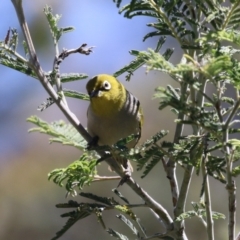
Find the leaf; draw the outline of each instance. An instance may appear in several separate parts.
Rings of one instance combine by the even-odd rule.
[[[48,174],[48,180],[54,180],[52,181],[61,187],[65,185],[66,190],[70,193],[76,194],[75,193],[74,188],[77,187],[81,189],[86,185],[90,185],[90,184],[93,180],[96,173],[96,159],[91,159],[93,158],[85,154],[83,154],[79,159],[69,165],[68,167],[64,168],[56,169],[52,171]]]
[[[238,139],[230,139],[229,141],[228,139],[228,144],[229,144],[234,147],[240,147],[240,140]]]
[[[88,94],[81,93],[73,90],[64,89],[63,91],[65,96],[68,97],[74,98],[78,99],[85,100],[89,101],[90,99]]]
[[[50,6],[46,5],[45,9],[44,7],[44,12],[47,18],[52,35],[53,39],[54,39],[54,43],[56,44],[60,38],[63,32],[63,29],[59,28],[58,28],[57,24],[61,17],[61,16],[57,14],[54,16],[52,12],[52,8]]]
[[[125,235],[121,234],[114,230],[110,228],[106,231],[111,235],[111,236],[121,240],[128,240],[128,239]]]
[[[223,55],[216,58],[212,58],[208,63],[203,66],[203,68],[204,72],[208,74],[208,76],[215,76],[227,70],[232,68],[233,66],[233,64],[230,57],[226,55]]]
[[[121,212],[126,214],[131,217],[131,220],[132,218],[135,222],[137,219],[137,218],[135,214],[128,206],[124,205],[115,205],[115,209]]]
[[[118,202],[114,200],[114,198],[101,197],[91,193],[87,193],[81,192],[79,195],[83,197],[89,198],[89,199],[97,201],[103,203],[107,205],[112,206],[118,204],[116,205],[120,204]]]
[[[227,217],[223,214],[218,212],[213,211],[212,214],[213,219],[217,219],[216,220],[220,219],[224,219]]]
[[[85,74],[74,73],[70,73],[72,74],[61,74],[60,76],[62,84],[63,83],[75,81],[85,79],[89,76]]]
[[[192,210],[193,211],[188,211],[181,214],[174,220],[178,222],[179,222],[183,221],[188,218],[191,218],[198,215],[197,214],[196,212]]]
[[[0,42],[0,64],[18,71],[23,73],[27,75],[37,79],[37,77],[34,72],[28,65],[28,60],[23,58],[24,57],[18,57],[14,56],[13,50],[8,48],[6,49]],[[5,49],[2,49],[3,48]]]
[[[116,217],[126,224],[131,230],[135,236],[136,235],[138,238],[139,239],[140,239],[140,235],[138,231],[132,223],[131,221],[127,219],[124,215],[120,214],[121,215],[117,215]]]
[[[91,215],[91,211],[89,211],[90,209],[78,207],[75,211],[70,212],[66,214],[61,215],[61,217],[69,217],[68,221],[66,223],[61,230],[57,232],[55,237],[50,240],[55,240],[60,238],[63,234],[73,226],[78,220],[83,219]]]
[[[50,143],[55,142],[62,143],[60,144],[66,145],[73,146],[84,151],[88,143],[85,140],[71,124],[67,124],[63,121],[61,120],[57,122],[48,123],[42,120],[36,116],[32,116],[27,119],[27,121],[32,123],[38,126],[38,127],[30,129],[29,132],[37,132],[44,133],[53,137],[49,139]]]
[[[158,145],[156,145],[157,142],[168,134],[168,131],[162,130],[156,134],[142,144],[139,148],[140,157],[139,155],[137,159],[136,158],[137,164],[137,170],[141,170],[144,166],[145,168],[142,178],[146,176],[162,158],[164,155],[164,154],[161,149]]]
[[[117,77],[125,72],[128,72],[127,80],[130,80],[130,78],[134,71],[135,71],[143,65],[145,61],[143,61],[145,60],[139,57],[138,57],[132,61],[127,65],[122,68],[113,74],[113,76]],[[133,50],[129,52],[131,53],[130,54],[134,55],[133,54],[133,52],[135,53],[139,51]]]
[[[150,163],[145,164],[145,169],[142,176],[140,177],[142,178],[146,177],[150,172],[156,165],[158,162],[162,160],[164,155],[163,153],[159,151],[155,151],[153,155],[152,154]]]
[[[139,68],[145,63],[145,59],[140,56],[140,52],[136,50],[131,50],[130,53],[132,55],[138,57],[132,61],[127,65],[122,68],[116,72],[114,74],[115,78],[116,77],[124,73],[124,72],[128,72],[127,77],[126,75],[126,80],[129,81],[131,77],[132,76],[134,71],[135,71]],[[159,52],[164,43],[165,43],[166,39],[167,38],[163,37],[159,39],[156,47],[154,51],[157,52]],[[166,57],[168,57],[167,55]]]
[[[232,176],[237,177],[240,173],[240,166],[236,166],[238,167],[233,168],[231,175],[232,173]]]

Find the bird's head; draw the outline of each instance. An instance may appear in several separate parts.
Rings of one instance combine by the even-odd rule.
[[[90,99],[92,107],[95,111],[95,112],[99,112],[102,114],[107,114],[111,112],[119,111],[125,102],[126,100],[126,91],[123,85],[114,77],[110,75],[105,74],[101,74],[96,76],[89,80],[86,86],[87,91],[90,97]]]

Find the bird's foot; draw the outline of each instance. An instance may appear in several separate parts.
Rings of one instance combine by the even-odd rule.
[[[94,150],[94,148],[96,148],[98,144],[99,137],[98,136],[94,136],[90,142],[89,142],[87,146],[87,150]]]

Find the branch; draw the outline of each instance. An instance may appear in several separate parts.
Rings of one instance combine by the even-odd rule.
[[[208,240],[214,240],[214,223],[212,217],[211,197],[210,194],[209,180],[206,167],[207,155],[207,154],[203,157],[202,166],[202,170],[203,178],[205,179],[204,184],[205,204],[206,213],[207,225],[206,223],[207,230]]]
[[[103,176],[95,175],[93,181],[93,182],[97,182],[102,181],[100,182],[104,181],[119,180],[122,178],[119,176]]]
[[[54,101],[64,114],[68,120],[79,132],[88,142],[92,139],[88,133],[85,129],[81,124],[77,118],[69,109],[63,102],[55,91],[52,86],[49,82],[40,66],[33,43],[32,42],[31,36],[26,22],[25,19],[22,6],[22,0],[11,0],[15,8],[21,28],[29,51],[30,60],[29,64],[33,69],[44,88]]]
[[[234,106],[223,127],[223,133],[224,131],[223,138],[223,143],[225,154],[226,163],[227,183],[226,188],[228,192],[228,212],[229,210],[228,228],[229,240],[234,240],[235,233],[236,219],[236,187],[235,182],[233,179],[232,173],[233,163],[233,159],[234,151],[230,152],[230,148],[227,144],[229,140],[229,127],[231,124],[232,119],[235,117],[238,110],[239,109],[240,101],[238,90],[237,91],[237,101]]]
[[[229,214],[228,212],[229,217],[228,222],[228,228],[229,240],[234,240],[235,233],[236,219],[236,185],[234,179],[233,181],[232,173],[233,161],[233,157],[234,153],[232,152],[230,155],[230,151],[228,146],[226,146],[226,153],[225,155],[227,163],[226,171],[227,173],[227,183],[226,188],[228,192],[228,208]],[[226,137],[226,141],[228,138],[229,137]],[[228,136],[227,133],[226,136]]]
[[[91,137],[82,125],[77,118],[69,109],[55,91],[49,82],[40,66],[32,41],[26,21],[24,15],[22,5],[22,0],[11,0],[15,8],[22,31],[29,51],[30,61],[30,65],[33,69],[44,88],[54,101],[61,110],[65,116],[68,120],[89,143],[92,139]],[[130,177],[126,182],[132,189],[138,195],[143,199],[148,206],[158,214],[168,232],[171,232],[173,229],[173,222],[170,216],[166,210],[158,203],[152,198]],[[118,163],[111,158],[107,158],[106,161],[114,171],[118,173],[121,177],[125,177],[124,173],[121,167]]]

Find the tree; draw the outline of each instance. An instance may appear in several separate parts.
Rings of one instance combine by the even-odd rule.
[[[171,76],[178,85],[178,89],[171,86],[157,88],[155,96],[160,102],[159,111],[169,106],[176,116],[176,129],[173,141],[169,142],[162,140],[169,133],[163,129],[137,148],[129,150],[122,147],[129,139],[122,140],[112,147],[123,157],[137,162],[138,170],[143,170],[143,177],[148,175],[158,162],[162,162],[171,187],[174,217],[163,207],[161,203],[156,201],[140,186],[131,177],[124,182],[143,200],[144,204],[130,204],[128,199],[121,194],[118,189],[114,190],[116,194],[125,204],[121,204],[117,200],[82,192],[79,194],[90,199],[95,203],[81,203],[74,201],[57,205],[61,208],[75,208],[75,210],[62,215],[69,218],[66,224],[56,235],[55,239],[59,238],[77,221],[94,213],[105,229],[104,219],[101,214],[106,210],[116,209],[122,213],[118,216],[132,231],[138,239],[164,238],[169,239],[188,239],[185,233],[185,219],[195,216],[202,220],[207,232],[208,239],[214,239],[214,219],[224,218],[223,214],[212,211],[211,191],[209,184],[209,177],[213,178],[222,183],[228,194],[229,199],[228,206],[229,210],[228,219],[228,239],[235,240],[236,212],[236,188],[235,179],[240,171],[238,166],[240,141],[232,135],[240,132],[237,127],[240,101],[239,96],[239,63],[235,55],[240,52],[235,46],[240,44],[239,25],[239,1],[230,1],[226,7],[221,1],[187,1],[133,0],[120,9],[120,13],[124,13],[124,17],[131,18],[138,16],[151,16],[155,21],[148,25],[155,30],[145,36],[144,40],[150,37],[158,37],[157,48],[142,52],[134,50],[129,52],[137,58],[114,74],[117,76],[127,72],[126,80],[130,80],[133,72],[145,64],[148,71],[161,71]],[[87,132],[69,108],[65,97],[72,97],[87,100],[88,95],[70,90],[63,90],[62,86],[64,82],[85,78],[88,76],[81,74],[60,75],[59,66],[64,59],[73,53],[90,54],[93,49],[85,44],[74,50],[65,50],[59,54],[58,42],[62,34],[72,30],[72,28],[60,28],[56,25],[60,17],[52,14],[51,8],[47,6],[44,11],[49,23],[56,50],[56,56],[51,73],[44,72],[39,64],[23,12],[20,0],[12,0],[25,38],[24,48],[30,59],[25,58],[16,53],[17,33],[13,30],[8,32],[5,40],[1,42],[0,63],[29,75],[39,80],[49,95],[48,101],[40,106],[41,111],[55,103],[67,118],[70,124],[60,121],[50,124],[36,117],[31,117],[27,120],[38,126],[31,130],[45,133],[52,136],[51,141],[73,146],[83,151],[82,157],[67,167],[54,170],[49,174],[49,178],[59,185],[65,187],[69,194],[76,196],[78,189],[82,190],[85,185],[104,179],[97,175],[96,169],[98,162],[105,160],[122,179],[126,176],[123,170],[106,152],[107,148],[96,148],[94,152],[86,150],[87,142],[92,141]],[[134,207],[148,207],[163,226],[164,232],[148,236],[134,213]],[[194,169],[202,182],[201,196],[199,203],[192,203],[193,210],[186,211],[185,205]],[[159,53],[167,38],[174,38],[182,50],[181,62],[175,65],[168,61],[175,50],[167,49],[163,53]],[[128,239],[122,234],[110,228],[106,230],[113,236],[120,239]],[[183,179],[176,179],[176,167],[182,167],[184,171]],[[191,126],[192,133],[187,136],[183,135],[183,130],[186,125]],[[209,93],[206,88],[211,85],[214,89],[214,93]],[[229,93],[228,89],[235,93],[234,99]],[[120,7],[122,1],[117,1],[116,6]]]

